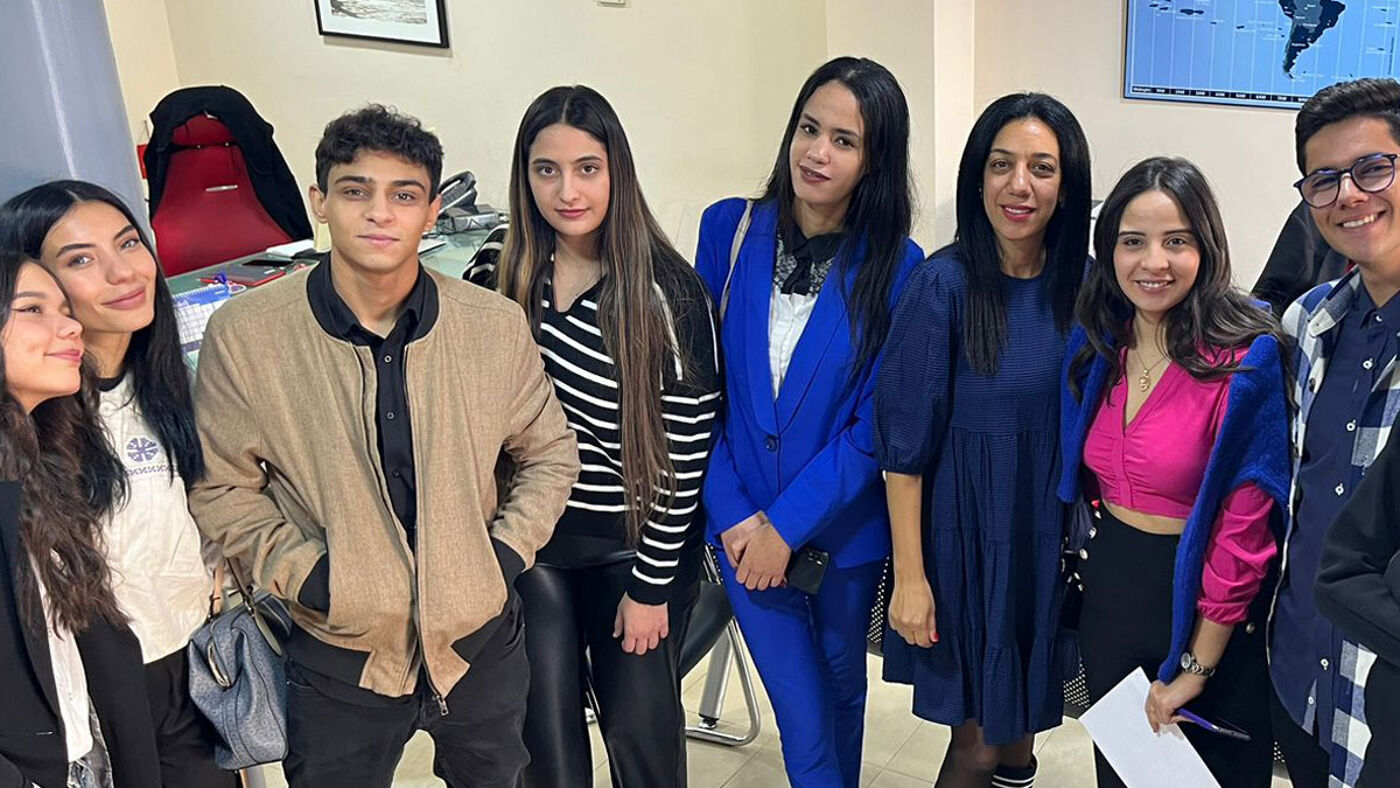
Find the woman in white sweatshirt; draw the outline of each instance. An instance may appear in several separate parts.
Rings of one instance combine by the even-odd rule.
[[[213,581],[202,553],[202,541],[187,507],[186,486],[204,475],[204,461],[194,424],[190,376],[181,351],[171,295],[151,247],[132,212],[107,189],[80,181],[55,181],[35,187],[9,200],[0,211],[0,240],[34,258],[53,273],[69,297],[74,317],[82,324],[88,353],[101,379],[100,415],[113,449],[124,463],[129,491],[125,505],[114,510],[103,533],[115,595],[141,645],[147,694],[155,727],[164,788],[233,786],[236,778],[215,766],[212,752],[217,735],[190,700],[185,645],[206,614]]]

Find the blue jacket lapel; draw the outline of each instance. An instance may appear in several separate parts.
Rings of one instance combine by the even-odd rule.
[[[730,296],[732,310],[737,299],[742,313],[743,361],[745,384],[753,411],[762,429],[771,434],[778,432],[772,388],[771,368],[769,360],[769,314],[776,236],[777,203],[770,201],[755,206],[749,230],[741,248]]]

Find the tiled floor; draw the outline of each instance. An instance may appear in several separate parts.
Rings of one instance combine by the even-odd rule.
[[[872,657],[861,785],[871,788],[917,788],[931,786],[949,740],[948,728],[919,720],[910,714],[911,689],[879,681],[879,660]],[[763,729],[757,741],[745,747],[733,748],[691,740],[688,746],[689,788],[781,788],[786,785],[777,734],[769,704],[759,685]],[[1083,727],[1068,719],[1063,726],[1037,736],[1036,751],[1040,766],[1036,781],[1037,788],[1083,788],[1093,785],[1093,761],[1091,743]],[[409,743],[394,783],[405,788],[429,788],[443,785],[432,774],[432,742],[421,732]],[[743,723],[744,706],[737,678],[732,678],[721,728],[740,727]],[[610,785],[606,757],[596,727],[592,727],[595,788],[606,788]],[[687,710],[698,706],[705,663],[685,680],[683,696]],[[268,788],[284,788],[280,769],[273,768],[266,772]],[[1288,781],[1277,777],[1274,788],[1287,788]]]

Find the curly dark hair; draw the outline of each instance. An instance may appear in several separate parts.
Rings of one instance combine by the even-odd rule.
[[[437,136],[423,128],[420,120],[379,104],[371,104],[359,109],[343,114],[326,125],[315,153],[317,186],[323,192],[327,191],[329,170],[334,166],[349,164],[363,151],[391,153],[411,163],[423,166],[428,172],[430,180],[429,198],[435,197],[441,182],[443,149]]]
[[[21,581],[18,595],[25,623],[37,630],[44,625],[36,585],[28,580],[38,574],[50,601],[50,620],[74,633],[81,633],[98,617],[120,626],[126,622],[113,593],[101,535],[106,516],[124,501],[127,491],[124,468],[108,444],[97,411],[97,390],[93,371],[84,364],[82,387],[77,394],[49,399],[27,413],[4,385],[0,385],[0,478],[20,480],[22,487],[20,537],[31,560],[15,562]],[[46,270],[22,253],[0,251],[0,327],[8,323],[19,276],[25,264]],[[0,365],[0,383],[4,383],[3,369]]]
[[[1305,147],[1307,143],[1322,127],[1356,117],[1368,117],[1384,120],[1388,125],[1392,137],[1400,144],[1400,82],[1387,78],[1364,78],[1334,84],[1319,91],[1305,102],[1299,111],[1295,121],[1295,142],[1297,162],[1300,172],[1306,176]]]

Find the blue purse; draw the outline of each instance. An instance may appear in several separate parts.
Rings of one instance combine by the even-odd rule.
[[[290,631],[291,620],[281,602],[266,592],[256,592],[249,583],[242,582],[231,561],[226,563],[238,587],[239,603],[229,608],[224,601],[222,567],[216,572],[209,617],[188,643],[189,689],[192,700],[221,736],[215,748],[216,765],[229,771],[282,760],[288,752],[286,721],[286,680],[282,641]]]

